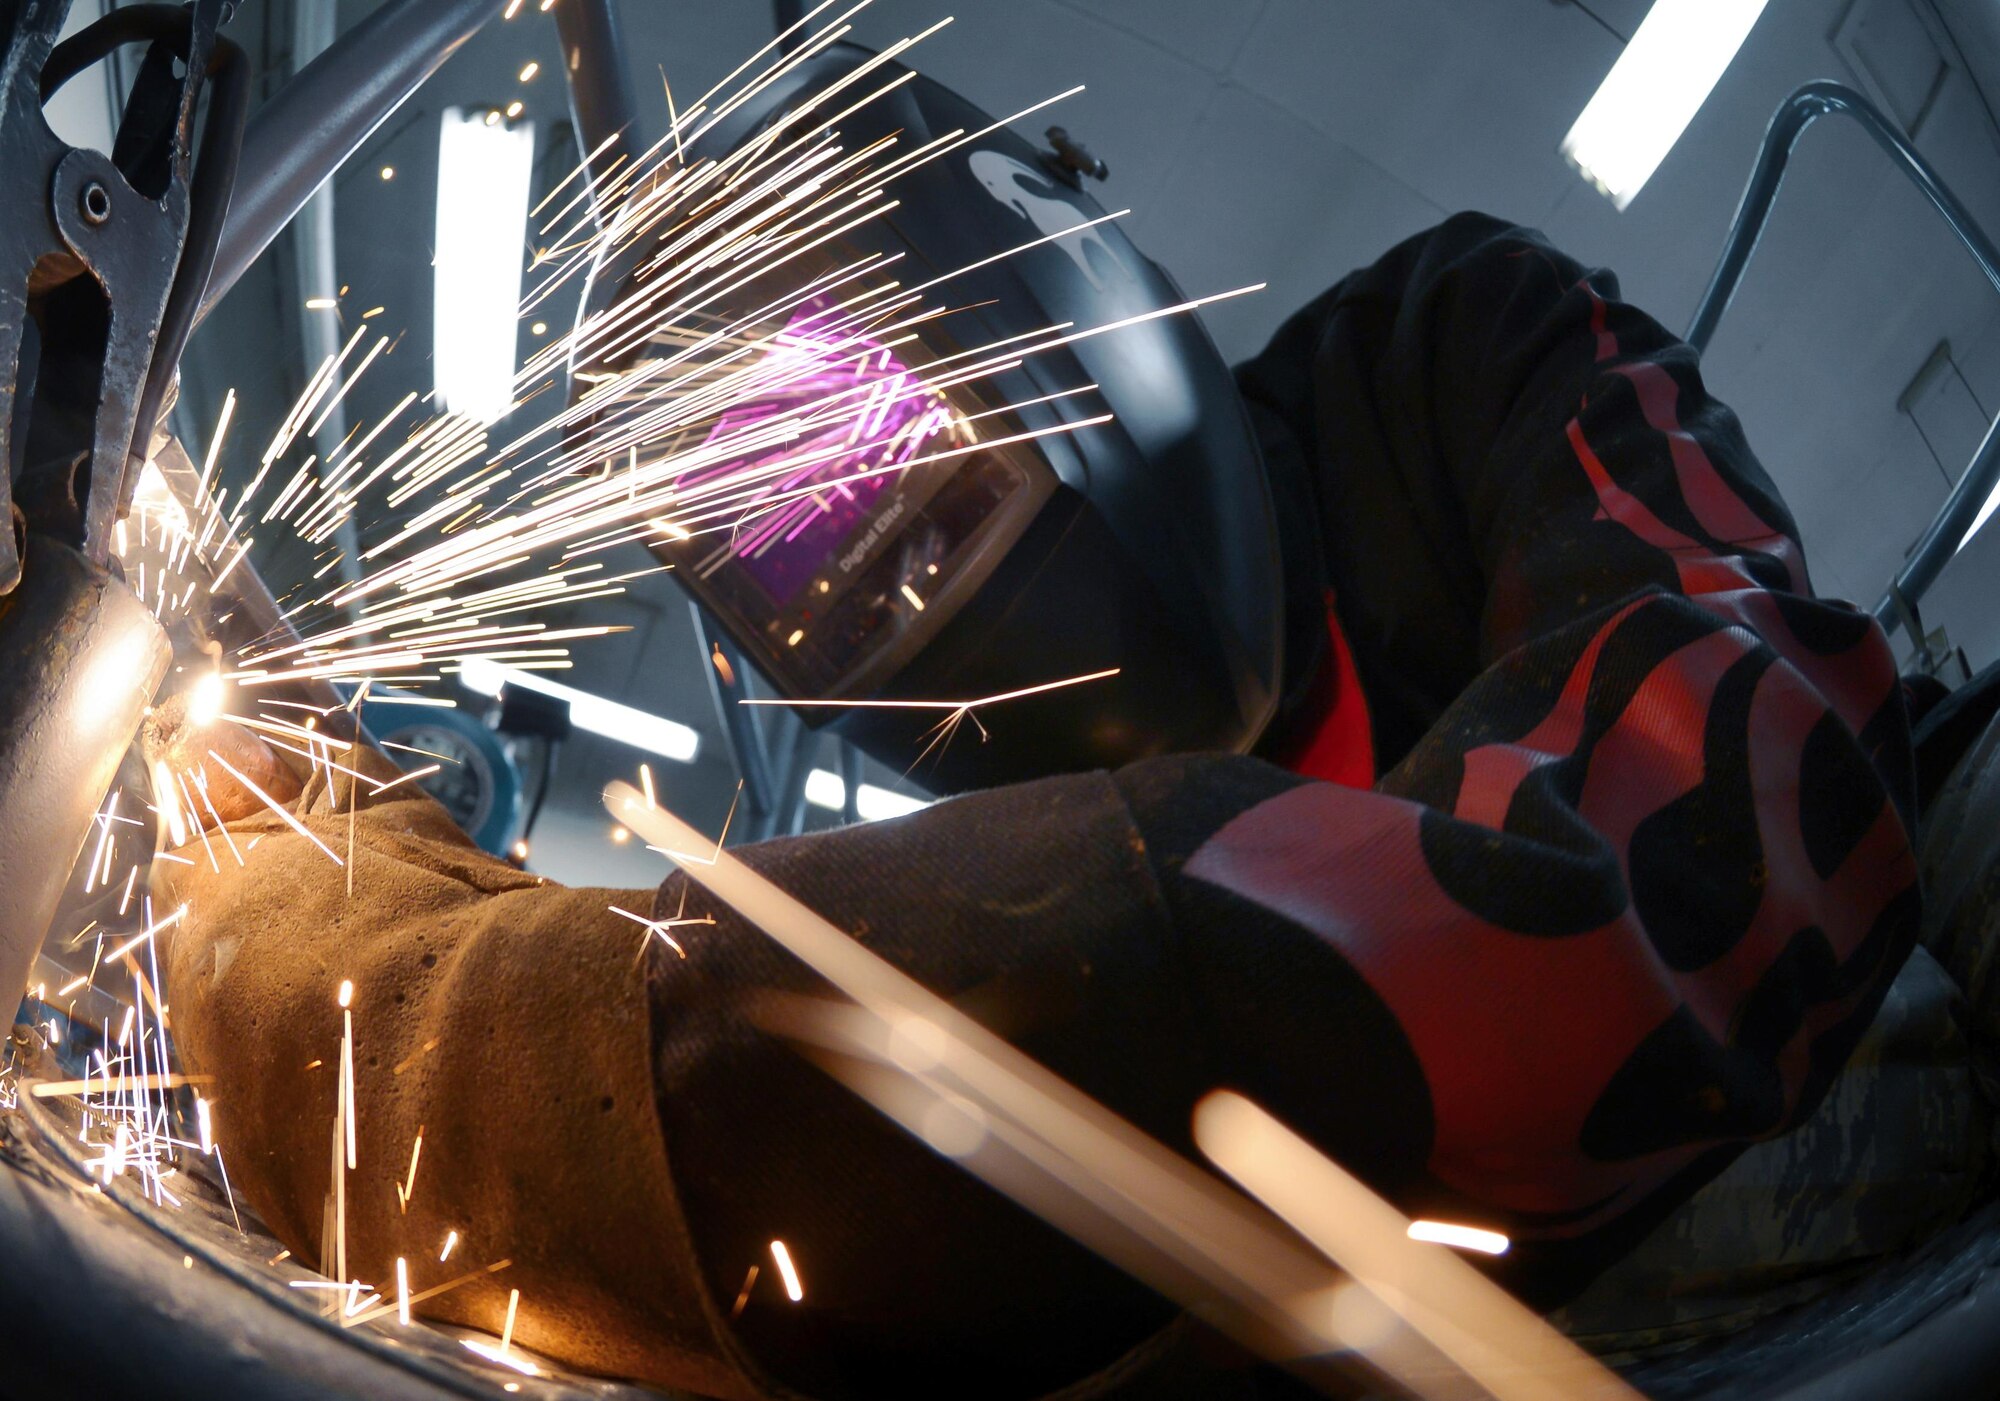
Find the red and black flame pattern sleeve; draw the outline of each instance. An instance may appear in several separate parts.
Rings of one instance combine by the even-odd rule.
[[[1565,1298],[1750,1142],[1801,1121],[1843,1064],[1915,938],[1919,901],[1909,841],[1910,735],[1887,643],[1869,617],[1812,596],[1792,523],[1727,410],[1705,393],[1693,352],[1533,234],[1464,215],[1397,249],[1302,311],[1242,375],[1281,503],[1296,665],[1286,692],[1304,698],[1331,590],[1385,771],[1371,790],[1312,781],[1254,756],[1180,756],[960,797],[905,818],[745,848],[744,858],[1103,1103],[1193,1158],[1189,1112],[1207,1089],[1229,1084],[1263,1103],[1410,1213],[1496,1227],[1516,1244],[1490,1268],[1538,1305]],[[746,1009],[773,990],[824,991],[802,965],[676,875],[656,897],[659,914],[713,912],[717,923],[650,965],[657,1103],[687,1233],[720,1311],[777,1235],[814,1276],[804,1303],[740,1302],[728,1329],[768,1374],[815,1396],[902,1394],[948,1372],[969,1396],[1030,1396],[1117,1361],[1168,1320],[1161,1301],[907,1135],[756,1025]]]
[[[1909,835],[1909,729],[1887,639],[1866,614],[1812,596],[1795,528],[1728,410],[1706,394],[1694,352],[1534,234],[1464,215],[1348,280],[1281,333],[1293,396],[1251,365],[1244,380],[1267,414],[1289,421],[1321,516],[1323,551],[1379,732],[1415,734],[1371,792],[1244,771],[1242,760],[1164,760],[1120,776],[1160,870],[1203,1019],[1227,1071],[1412,1210],[1495,1226],[1518,1242],[1503,1270],[1531,1298],[1562,1298],[1752,1140],[1781,1132],[1815,1108],[1915,939],[1919,900]]]

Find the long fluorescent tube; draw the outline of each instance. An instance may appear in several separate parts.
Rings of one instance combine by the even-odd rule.
[[[570,708],[570,720],[575,727],[682,763],[693,763],[699,748],[699,733],[685,725],[551,680],[541,673],[520,670],[475,657],[462,663],[459,675],[464,686],[481,695],[497,696],[506,684],[566,701]]]
[[[929,805],[926,801],[864,783],[859,786],[856,806],[858,814],[864,822],[899,816],[917,811]],[[816,806],[837,811],[845,810],[845,783],[839,775],[825,769],[814,769],[809,772],[805,788],[806,801]]]
[[[1622,212],[1658,167],[1709,95],[1765,7],[1766,0],[1656,0],[1641,25],[1560,146],[1561,153]]]
[[[535,141],[533,123],[508,124],[495,113],[449,108],[443,114],[440,132],[434,277],[434,384],[446,410],[490,424],[507,415],[513,404],[518,309],[521,302],[525,243]]]

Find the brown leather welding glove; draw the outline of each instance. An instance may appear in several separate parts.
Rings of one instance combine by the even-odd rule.
[[[520,1290],[514,1340],[576,1368],[732,1397],[758,1394],[714,1339],[724,1335],[698,1279],[667,1165],[649,1065],[648,933],[608,908],[649,911],[654,893],[562,888],[478,851],[413,782],[382,790],[322,769],[288,807],[305,834],[268,809],[190,841],[165,868],[163,899],[189,905],[167,948],[171,1024],[188,1070],[213,1076],[214,1122],[232,1183],[286,1246],[330,1275],[338,1268],[330,1186],[342,1038],[339,984],[351,980],[356,1167],[345,1175],[345,1272],[394,1297],[396,1259],[405,1258],[413,1295],[505,1259],[512,1264],[413,1305],[419,1315],[500,1332],[511,1288]],[[191,748],[169,713],[149,736],[149,750],[190,764],[214,747],[247,775],[259,742],[241,731]],[[382,784],[399,777],[387,759],[365,747],[336,760]],[[265,770],[265,791],[285,784]]]

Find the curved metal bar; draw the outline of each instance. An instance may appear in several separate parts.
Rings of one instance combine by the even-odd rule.
[[[1734,296],[1763,231],[1793,148],[1806,128],[1823,116],[1838,112],[1853,118],[1934,205],[1995,287],[2000,291],[2000,252],[1931,165],[1866,97],[1843,84],[1819,79],[1801,86],[1784,101],[1770,123],[1755,167],[1741,199],[1722,256],[1684,337],[1688,343],[1703,351]]]
[[[636,102],[625,71],[619,22],[611,0],[568,0],[554,11],[564,56],[570,108],[581,154],[598,153],[590,173],[599,225],[607,224],[611,214],[604,191],[615,168],[638,158],[640,144],[636,139]]]
[[[1937,516],[1912,548],[1904,564],[1873,610],[1884,629],[1892,635],[1902,616],[1893,601],[1898,593],[1913,604],[1923,596],[1962,544],[1984,504],[2000,484],[2000,418],[1990,424],[1981,443]],[[1921,645],[1923,639],[1911,639]]]
[[[256,115],[244,144],[237,187],[201,309],[204,317],[300,210],[309,198],[450,55],[502,10],[494,0],[388,0],[315,59]]]
[[[737,703],[748,694],[749,663],[692,595],[689,602],[696,639],[706,656],[720,655],[724,666],[704,665],[715,711],[733,762],[741,778],[749,831],[755,831],[779,807],[778,778],[774,775],[767,735],[757,710]]]
[[[852,825],[860,821],[858,806],[863,771],[862,752],[852,744],[841,741],[838,748],[839,771],[844,790],[842,820],[844,824]]]
[[[1805,84],[1787,98],[1773,117],[1735,215],[1721,258],[1684,337],[1697,350],[1705,350],[1722,316],[1731,303],[1766,224],[1793,149],[1806,128],[1822,116],[1837,113],[1852,117],[1935,207],[1996,290],[2000,290],[2000,251],[1939,174],[1878,108],[1860,93],[1838,82],[1820,80]],[[1922,597],[1959,547],[1987,499],[2000,484],[2000,420],[1988,432],[1944,504],[1872,611],[1891,636],[1902,621],[1894,596],[1914,602]]]

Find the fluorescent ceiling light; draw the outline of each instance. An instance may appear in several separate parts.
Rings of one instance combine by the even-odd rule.
[[[550,680],[544,674],[510,668],[482,658],[467,659],[460,668],[460,680],[467,688],[481,695],[497,696],[504,685],[512,685],[568,702],[571,722],[577,728],[683,763],[693,762],[699,750],[699,734],[686,725]]]
[[[870,821],[905,815],[928,806],[927,801],[864,783],[858,788],[856,810],[863,821]],[[843,779],[832,771],[814,769],[809,772],[805,788],[805,799],[813,805],[837,811],[844,810],[846,789]]]
[[[524,254],[534,148],[534,124],[486,123],[487,112],[448,108],[443,115],[440,136],[434,276],[434,361],[436,390],[446,410],[490,424],[505,416],[513,406],[517,321],[522,292]]]
[[[1767,0],[1656,0],[1622,54],[1561,144],[1561,153],[1619,209],[1624,210],[1678,140],[1731,61],[1764,8]]]

